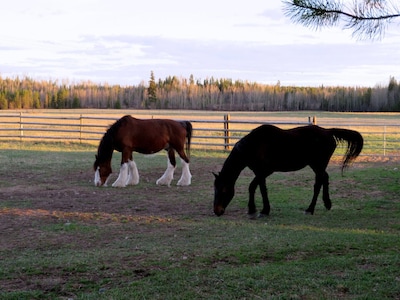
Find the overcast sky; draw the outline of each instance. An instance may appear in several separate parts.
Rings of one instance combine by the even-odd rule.
[[[291,22],[284,14],[282,0],[206,0],[198,1],[176,0],[139,1],[121,0],[73,0],[65,1],[43,0],[0,0],[2,13],[0,20],[0,77],[28,76],[36,79],[53,80],[66,79],[70,82],[90,81],[100,83],[130,85],[148,81],[152,70],[157,80],[172,75],[188,78],[192,73],[195,79],[222,78],[272,84],[304,86],[364,86],[387,85],[391,75],[400,81],[400,22],[391,23],[384,38],[378,41],[359,41],[351,37],[351,31],[338,28],[328,28],[317,31]]]

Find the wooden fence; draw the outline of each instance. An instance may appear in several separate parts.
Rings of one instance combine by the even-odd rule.
[[[235,143],[252,129],[262,124],[273,124],[283,128],[290,128],[302,125],[317,124],[323,127],[335,127],[353,129],[359,131],[366,141],[362,155],[377,156],[400,156],[400,123],[358,123],[353,121],[346,124],[331,123],[327,122],[318,123],[315,117],[308,117],[303,120],[290,121],[286,120],[274,120],[268,123],[258,119],[233,119],[230,114],[225,114],[216,118],[186,118],[193,123],[193,131],[192,147],[196,149],[208,150],[230,150]],[[50,114],[24,113],[6,113],[0,113],[0,140],[21,141],[28,141],[37,140],[44,141],[55,140],[93,144],[97,145],[107,128],[121,116],[107,116],[88,114],[89,115],[68,113],[59,114],[55,113]],[[337,154],[341,151],[339,147]]]

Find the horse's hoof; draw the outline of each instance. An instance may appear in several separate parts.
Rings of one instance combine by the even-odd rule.
[[[190,181],[178,181],[177,186],[188,186],[192,183]]]
[[[132,181],[127,181],[126,186],[131,185],[138,185],[139,184],[139,180],[130,180]]]
[[[166,186],[170,187],[171,181],[173,180],[164,180],[160,178],[160,180],[159,178],[156,182],[156,185]]]
[[[253,220],[257,219],[257,213],[250,213],[252,214],[248,214],[249,219]]]
[[[304,214],[307,215],[313,215],[313,212],[307,211],[308,210],[304,211]]]
[[[268,216],[267,214],[260,213],[259,215],[258,213],[258,218],[264,218]]]

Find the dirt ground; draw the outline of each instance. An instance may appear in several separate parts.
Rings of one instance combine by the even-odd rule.
[[[65,173],[57,169],[44,180],[33,171],[31,173],[27,170],[22,174],[16,170],[9,170],[7,175],[8,186],[0,188],[0,202],[14,208],[0,208],[0,232],[10,232],[24,227],[25,220],[30,225],[32,219],[39,217],[53,219],[77,219],[97,221],[113,220],[118,217],[129,221],[130,219],[173,218],[185,215],[207,215],[212,214],[213,182],[212,172],[219,172],[224,159],[216,159],[218,163],[211,167],[202,160],[197,159],[196,167],[192,172],[193,177],[191,186],[185,187],[175,186],[180,174],[180,168],[177,169],[171,187],[157,186],[155,182],[165,169],[161,166],[143,171],[139,170],[140,174],[140,182],[138,186],[129,186],[125,188],[93,187],[94,172],[89,168]],[[359,157],[356,162],[351,168],[363,168],[372,165],[392,165],[396,167],[399,163],[399,158]],[[203,194],[207,201],[200,204],[189,201],[199,194]],[[330,166],[339,166],[340,157],[331,159]],[[3,239],[0,242],[4,248],[14,248]],[[118,169],[113,171],[112,178],[116,179]],[[249,170],[244,170],[242,174],[253,175]],[[31,238],[34,242],[34,233]],[[169,202],[164,199],[171,199]]]
[[[180,169],[176,170],[174,179],[170,187],[156,185],[155,182],[164,171],[162,166],[143,171],[139,170],[140,176],[140,182],[138,186],[129,186],[125,188],[97,187],[93,185],[94,172],[89,168],[65,173],[57,169],[44,180],[33,171],[25,170],[23,175],[17,170],[10,170],[6,173],[8,185],[0,188],[0,232],[2,237],[0,241],[0,249],[6,249],[25,248],[25,244],[31,245],[38,240],[35,231],[31,229],[32,222],[37,218],[46,219],[51,223],[55,220],[64,220],[68,222],[74,220],[80,220],[92,222],[117,221],[115,220],[142,222],[160,221],[175,218],[179,218],[186,215],[202,217],[206,215],[212,215],[213,187],[213,177],[212,172],[219,172],[224,159],[216,159],[217,163],[211,166],[201,159],[197,159],[196,169],[192,171],[192,185],[185,187],[175,186],[180,174]],[[382,158],[358,157],[356,163],[350,168],[363,168],[373,165],[388,165],[397,168],[400,162],[399,158]],[[330,165],[339,167],[340,158],[332,158]],[[8,237],[12,239],[17,235],[21,235],[18,245],[14,245]],[[242,176],[252,176],[252,172],[246,169],[242,172]],[[200,202],[190,200],[201,196],[206,201]],[[115,181],[117,170],[111,175]],[[243,192],[247,193],[247,187],[242,187]]]

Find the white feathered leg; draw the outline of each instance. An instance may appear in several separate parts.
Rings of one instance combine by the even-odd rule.
[[[165,185],[170,186],[170,184],[173,179],[174,172],[175,170],[175,168],[170,162],[168,158],[167,167],[167,168],[163,175],[156,181],[157,186],[158,185]]]
[[[121,165],[120,171],[119,175],[117,179],[112,185],[112,187],[125,187],[128,179],[128,163],[125,163]]]
[[[137,167],[135,162],[131,160],[129,160],[128,163],[128,178],[126,184],[127,185],[137,185],[139,182],[139,175]]]
[[[99,171],[100,167],[97,167],[96,171],[95,172],[94,185],[97,186],[101,186],[101,182],[100,173]]]
[[[182,174],[177,184],[179,186],[187,186],[191,184],[191,180],[192,176],[190,172],[189,165],[190,164],[186,163],[182,158],[181,160],[182,170]]]

